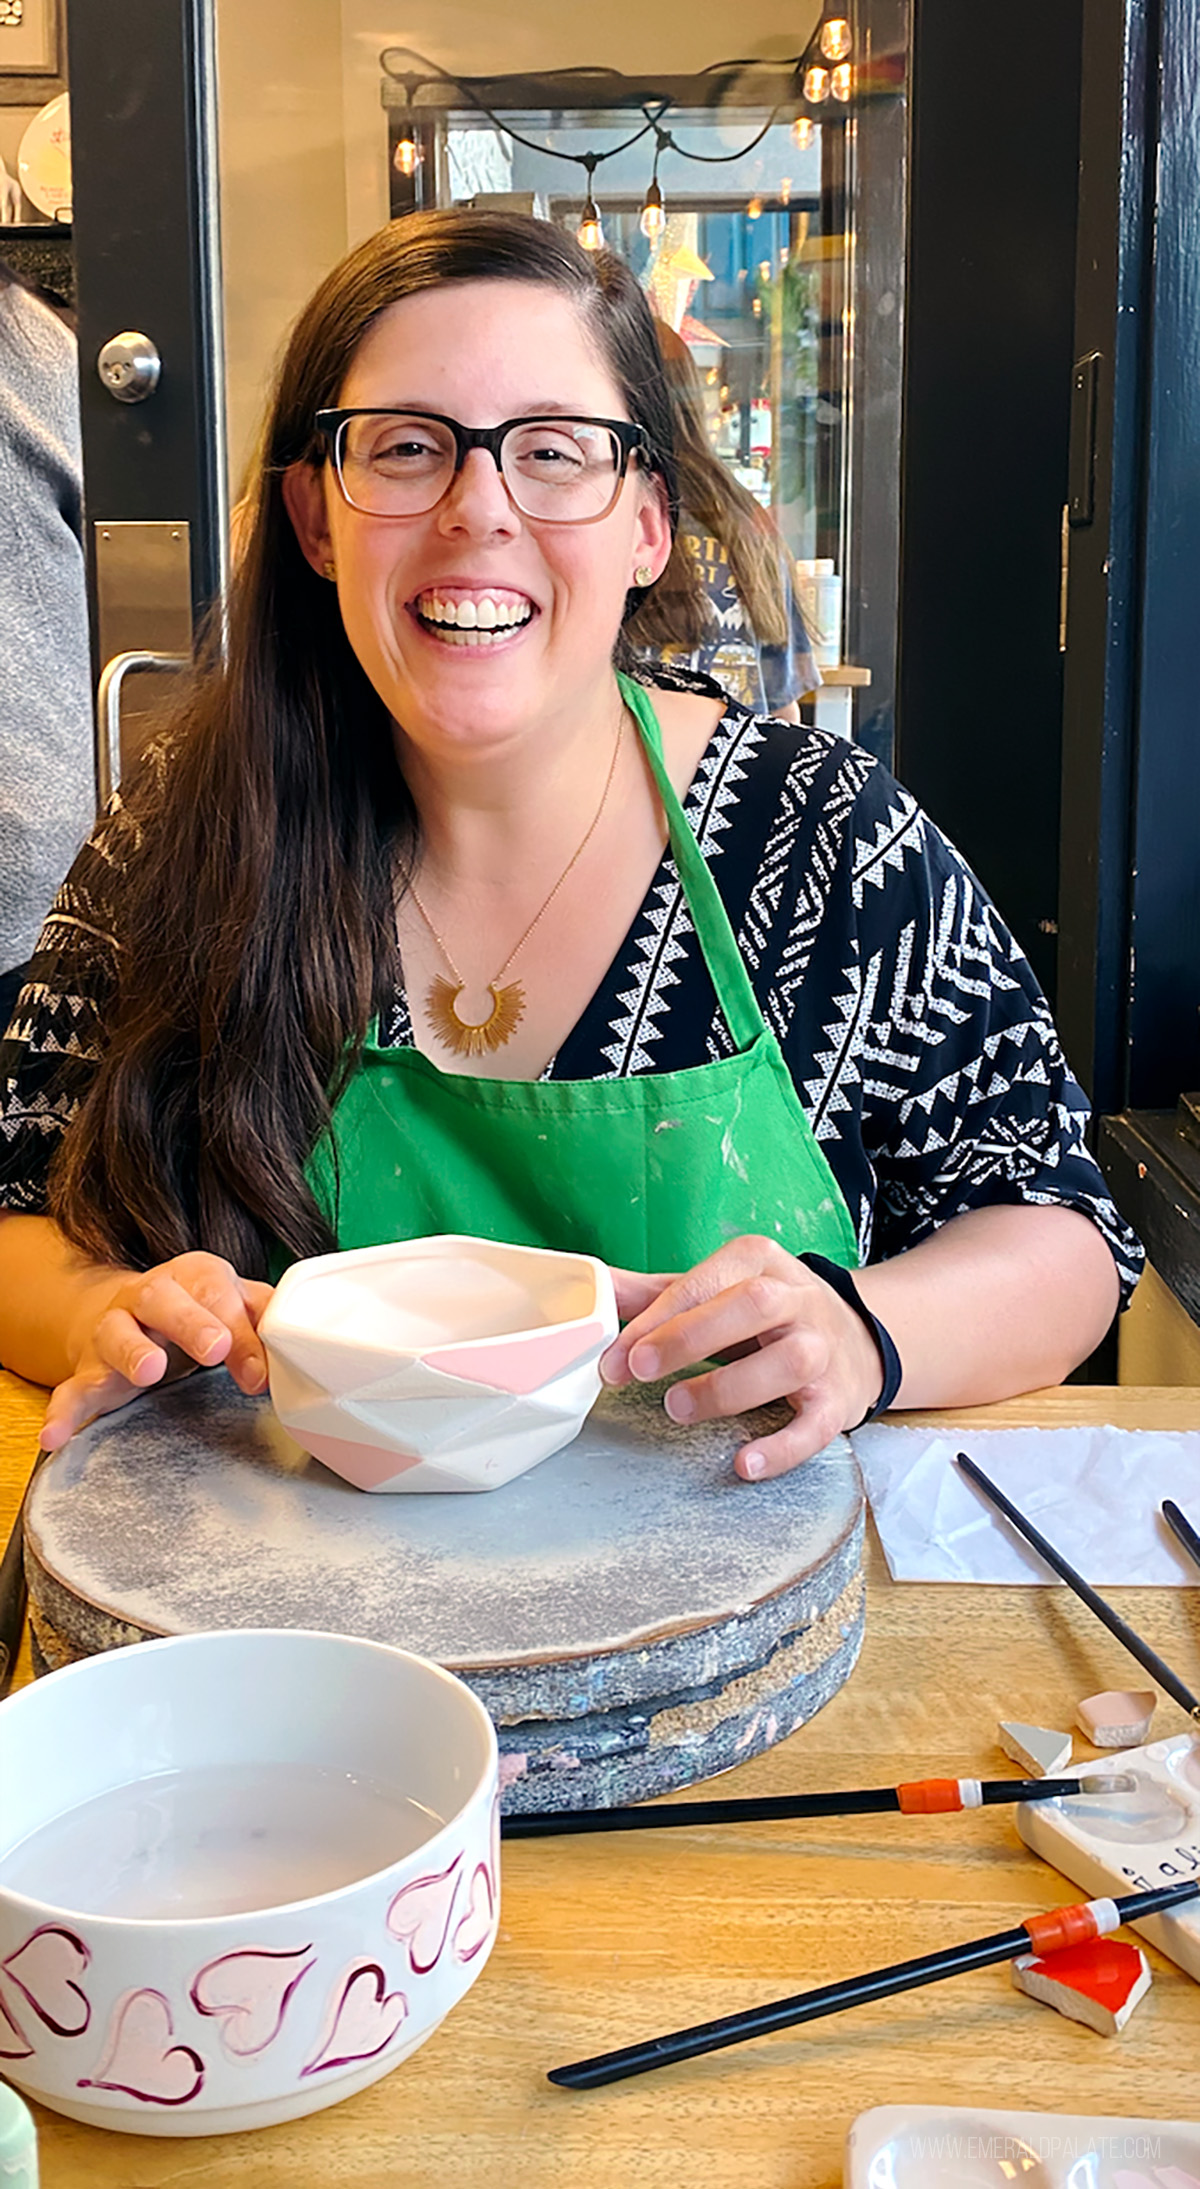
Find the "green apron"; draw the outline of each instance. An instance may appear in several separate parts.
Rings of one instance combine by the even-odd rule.
[[[846,1268],[859,1264],[855,1230],[843,1196],[805,1116],[775,1037],[764,1022],[724,907],[665,769],[658,722],[646,690],[621,677],[621,689],[639,730],[665,809],[672,849],[699,944],[737,1053],[716,1062],[680,1071],[587,1081],[507,1081],[446,1074],[416,1048],[380,1046],[375,1025],[306,1169],[307,1179],[343,1250],[443,1232],[595,1254],[610,1264],[645,1271],[682,1271],[737,1235],[753,1233],[777,1239],[792,1253],[815,1251]]]

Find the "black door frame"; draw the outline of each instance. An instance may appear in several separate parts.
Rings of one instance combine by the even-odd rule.
[[[107,523],[169,522],[190,527],[192,609],[197,624],[220,595],[226,568],[227,510],[216,146],[214,23],[211,0],[123,0],[118,11],[96,7],[93,0],[67,0],[82,421],[92,630],[96,634],[95,527]],[[95,362],[103,343],[126,329],[149,335],[163,360],[155,393],[135,405],[118,402],[101,385]]]

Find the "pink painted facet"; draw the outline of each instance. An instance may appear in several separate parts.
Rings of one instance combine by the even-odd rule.
[[[322,1463],[357,1487],[370,1490],[421,1463],[418,1455],[402,1455],[393,1449],[302,1431],[303,1446]]]
[[[223,2050],[232,2058],[248,2058],[263,2052],[280,2032],[294,1991],[316,1961],[310,1946],[288,1952],[269,1949],[245,1949],[220,1956],[200,1969],[191,1985],[190,1998],[198,2013],[218,2019]]]
[[[584,1359],[604,1341],[605,1328],[597,1318],[589,1322],[498,1341],[429,1351],[423,1356],[428,1366],[450,1375],[518,1395],[526,1395],[546,1385]]]
[[[173,2043],[174,2026],[168,2001],[158,1990],[146,1988],[124,1994],[114,2006],[104,2051],[93,2076],[78,2080],[78,2088],[118,2091],[147,2104],[171,2106],[187,2104],[198,2095],[204,2084],[205,2068],[201,2056],[189,2046]]]

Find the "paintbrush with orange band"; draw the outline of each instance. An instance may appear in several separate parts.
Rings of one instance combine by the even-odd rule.
[[[1042,1956],[1104,1936],[1124,1924],[1173,1907],[1200,1894],[1200,1882],[1190,1882],[1126,1896],[1059,1907],[1031,1917],[1008,1931],[961,1943],[915,1960],[870,1971],[824,1987],[549,2071],[549,2081],[582,2090],[622,2079],[972,1970],[1031,1952]]]
[[[987,1806],[1135,1791],[1137,1781],[1128,1773],[1099,1772],[1080,1777],[982,1781],[974,1778],[930,1778],[882,1788],[851,1789],[775,1796],[712,1799],[587,1810],[536,1812],[503,1817],[502,1836],[509,1838],[754,1823],[893,1812],[909,1815],[959,1812]]]

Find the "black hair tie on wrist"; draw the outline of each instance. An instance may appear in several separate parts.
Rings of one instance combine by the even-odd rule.
[[[796,1257],[802,1264],[829,1285],[842,1301],[854,1310],[869,1329],[881,1356],[884,1369],[883,1385],[879,1399],[855,1427],[860,1428],[875,1420],[893,1404],[901,1385],[903,1369],[895,1343],[882,1322],[874,1315],[860,1295],[851,1272],[820,1254],[804,1253]]]

